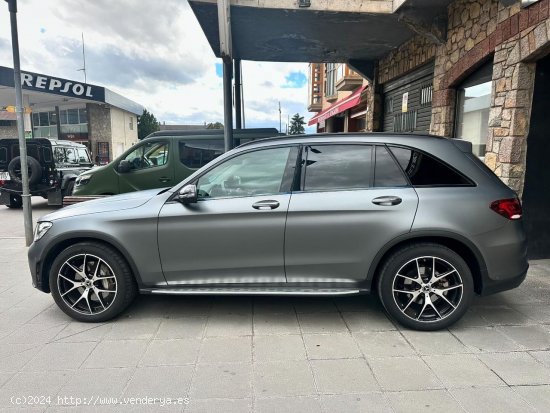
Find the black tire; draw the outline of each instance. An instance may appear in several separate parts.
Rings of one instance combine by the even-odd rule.
[[[75,183],[75,180],[72,180],[68,182],[65,189],[63,193],[63,196],[71,196],[73,192]]]
[[[29,185],[34,185],[38,183],[42,177],[42,168],[38,160],[31,156],[27,156],[27,160],[29,173]],[[21,166],[21,157],[19,156],[12,159],[8,165],[8,171],[11,179],[18,183],[22,183]]]
[[[378,294],[383,305],[390,317],[404,326],[415,330],[430,331],[446,328],[460,319],[468,309],[474,296],[474,288],[472,274],[466,262],[454,251],[442,245],[433,243],[414,243],[395,251],[384,263],[381,270],[378,285]],[[436,273],[432,271],[435,262]]]
[[[81,242],[63,250],[54,261],[49,271],[49,285],[54,300],[61,310],[74,319],[84,322],[103,322],[114,318],[127,308],[137,294],[137,287],[135,279],[128,264],[118,251],[104,244],[93,242]],[[87,279],[88,289],[82,285],[77,288],[75,283],[69,279],[79,282],[83,280],[73,268],[81,271],[86,265],[86,274],[90,276],[95,272],[105,279],[94,282],[92,278]],[[111,291],[110,293],[97,293],[93,286]],[[95,270],[98,259],[102,261],[99,272]],[[87,259],[79,266],[79,260]],[[69,278],[58,277],[58,273]],[[112,294],[113,287],[117,293]]]
[[[22,197],[18,195],[14,194],[10,194],[10,203],[6,205],[9,208],[14,209],[18,209],[22,207]]]

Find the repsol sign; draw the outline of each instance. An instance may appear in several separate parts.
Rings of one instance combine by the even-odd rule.
[[[59,95],[70,98],[79,98],[101,102],[105,102],[105,89],[102,87],[91,85],[70,80],[53,77],[35,73],[21,71],[21,85],[24,90],[28,90]],[[14,76],[13,69],[0,66],[0,86],[14,87]]]
[[[31,90],[41,91],[74,97],[95,100],[99,100],[102,98],[98,95],[103,93],[103,88],[71,81],[26,72],[22,72],[21,77],[21,84],[24,89]]]

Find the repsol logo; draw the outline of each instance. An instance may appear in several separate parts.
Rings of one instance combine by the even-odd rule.
[[[27,73],[22,73],[21,81],[22,87],[30,89],[39,90],[41,89],[45,91],[54,93],[65,94],[78,97],[93,98],[92,86],[70,81],[67,81],[49,77]]]

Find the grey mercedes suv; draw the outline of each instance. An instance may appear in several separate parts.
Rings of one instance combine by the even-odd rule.
[[[522,208],[516,194],[504,184],[472,153],[470,143],[430,136],[383,134],[332,134],[267,139],[248,143],[220,156],[172,188],[143,191],[91,201],[61,209],[42,218],[36,227],[35,239],[28,253],[34,287],[52,294],[60,309],[79,321],[101,322],[115,317],[129,305],[137,293],[168,294],[346,295],[376,292],[389,315],[404,326],[422,331],[446,328],[463,316],[475,294],[485,295],[517,287],[527,275],[526,240],[521,220]]]

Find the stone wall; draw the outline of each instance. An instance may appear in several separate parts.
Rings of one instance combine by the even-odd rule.
[[[88,114],[90,147],[94,158],[97,154],[97,142],[109,142],[111,154],[113,149],[112,148],[111,113],[110,108],[102,105],[90,103],[86,105]]]
[[[486,163],[506,183],[521,194],[524,180],[526,148],[534,83],[535,61],[550,52],[550,22],[549,18],[550,0],[542,0],[525,9],[521,9],[519,1],[506,8],[499,0],[457,0],[448,6],[448,23],[447,40],[445,44],[436,46],[419,36],[404,44],[381,60],[378,66],[379,74],[377,79],[379,83],[384,83],[413,70],[431,59],[435,59],[434,88],[430,133],[452,138],[454,128],[456,105],[456,90],[460,83],[487,61],[493,60],[493,86],[486,158]]]

